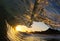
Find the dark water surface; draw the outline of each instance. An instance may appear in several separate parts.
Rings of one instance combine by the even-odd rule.
[[[26,37],[26,41],[29,41],[27,40],[32,41],[60,41],[60,35],[52,35],[40,34],[33,34],[29,35],[26,35],[25,39]]]

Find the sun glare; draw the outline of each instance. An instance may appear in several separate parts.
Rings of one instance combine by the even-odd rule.
[[[20,31],[23,32],[24,30],[22,26],[21,25],[17,25],[16,27],[16,31]]]
[[[16,31],[25,32],[27,32],[27,27],[23,25],[17,25],[16,27]]]
[[[17,27],[16,25],[16,30],[19,31],[23,30],[22,29],[22,28],[19,24]]]

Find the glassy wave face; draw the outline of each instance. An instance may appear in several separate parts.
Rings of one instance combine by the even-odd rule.
[[[11,1],[13,0],[5,0],[7,1],[3,1],[4,6],[7,12],[8,12],[12,15],[17,19],[18,19],[21,24],[28,26],[31,22],[31,21],[35,20],[33,21],[41,21],[55,28],[56,27],[60,27],[60,0],[41,0],[35,1],[37,0],[17,0]]]
[[[14,1],[10,0],[7,0],[3,2],[3,4],[7,12],[13,16],[23,25],[29,26],[29,23],[30,25],[33,21],[37,21],[40,22],[38,21],[43,22],[48,25],[51,26],[52,29],[55,29],[60,30],[60,0],[37,0],[39,1],[33,0],[12,0]],[[35,34],[37,35],[29,33],[28,34],[20,32],[21,30],[22,32],[21,28],[20,31],[16,31],[13,27],[9,26],[9,24],[6,26],[8,26],[7,29],[8,27],[7,33],[7,37],[12,41],[53,41],[51,40],[55,41],[53,40],[60,41],[59,39],[60,37],[59,35],[54,35],[56,36],[52,35],[53,36],[47,35],[41,35]],[[17,30],[19,30],[18,27]],[[54,37],[55,37],[55,38],[54,39]]]
[[[12,0],[14,1],[10,0],[5,0],[7,1],[3,1],[3,4],[7,12],[9,12],[9,14],[10,14],[16,18],[21,24],[28,26],[33,22],[31,21],[37,21],[44,22],[46,24],[51,26],[51,28],[55,29],[60,30],[59,26],[60,28],[60,0],[37,0],[39,1],[33,0]]]
[[[8,28],[7,33],[7,37],[8,37],[10,41],[54,41],[52,40],[56,41],[54,40],[59,41],[60,41],[60,35],[56,35],[44,34],[36,34],[38,33],[35,34],[27,32],[21,32],[21,29],[20,31],[16,31],[16,29],[12,27],[8,24],[7,23]]]

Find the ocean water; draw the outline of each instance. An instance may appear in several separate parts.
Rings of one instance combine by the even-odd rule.
[[[15,33],[8,33],[8,37],[10,40],[11,41],[60,41],[60,35],[53,35],[41,34],[37,34],[27,33],[29,34],[17,32]]]
[[[41,34],[22,34],[22,38],[21,39],[25,41],[60,41],[60,35],[53,35]]]
[[[9,26],[7,33],[7,37],[8,37],[10,41],[60,41],[60,35],[59,34],[55,35],[57,34],[54,35],[48,34],[38,34],[26,33],[27,32],[23,33],[19,31],[16,31],[16,30]]]

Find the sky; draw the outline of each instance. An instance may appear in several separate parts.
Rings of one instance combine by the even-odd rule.
[[[48,29],[51,27],[42,22],[36,22],[34,20],[31,26],[32,27],[28,27],[24,25],[18,25],[16,28],[17,31],[26,32],[26,31],[29,32],[33,32],[37,31],[40,32],[48,30]]]
[[[48,30],[50,27],[44,23],[42,22],[37,22],[33,21],[33,24],[32,24],[30,29],[33,31],[40,31],[40,32]]]

